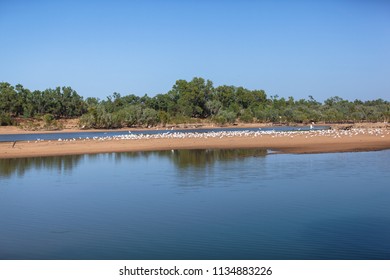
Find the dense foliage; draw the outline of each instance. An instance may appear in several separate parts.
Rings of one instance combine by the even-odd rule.
[[[8,83],[0,83],[0,125],[6,125],[13,124],[16,117],[53,119],[80,117],[80,126],[84,128],[114,128],[140,126],[150,127],[160,124],[189,122],[194,119],[207,119],[219,124],[233,123],[238,120],[244,122],[304,123],[315,122],[335,122],[388,121],[390,117],[390,102],[381,99],[370,101],[348,101],[336,96],[328,99],[321,104],[311,96],[307,99],[294,100],[293,96],[287,99],[276,96],[267,97],[266,93],[262,90],[251,90],[241,87],[223,85],[214,88],[212,81],[194,77],[191,81],[181,80],[176,81],[171,90],[164,94],[158,94],[154,97],[130,95],[122,96],[117,92],[103,100],[96,98],[89,98],[85,100],[70,87],[59,87],[52,89],[30,91],[21,85],[12,86]]]
[[[37,117],[46,115],[46,119],[55,118],[68,118],[81,116],[82,114],[86,112],[86,104],[81,96],[70,87],[58,87],[55,89],[47,89],[43,91],[35,90],[33,92],[19,84],[14,87],[7,83],[2,82],[0,85],[0,121],[1,125],[12,124],[14,117],[23,117],[28,118],[33,117]]]

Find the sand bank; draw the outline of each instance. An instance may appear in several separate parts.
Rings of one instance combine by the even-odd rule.
[[[284,153],[318,153],[368,151],[390,149],[390,131],[386,129],[354,129],[346,131],[340,131],[330,130],[326,131],[286,132],[258,132],[234,134],[235,133],[199,134],[162,134],[154,136],[134,136],[133,138],[128,135],[121,137],[111,137],[91,139],[50,141],[36,141],[6,142],[0,143],[0,158],[13,158],[47,156],[117,152],[164,150],[181,149],[209,149],[216,148],[225,149],[248,148],[265,148]]]

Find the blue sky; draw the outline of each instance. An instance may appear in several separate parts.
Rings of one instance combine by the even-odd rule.
[[[114,92],[137,95],[166,93],[178,79],[191,80],[194,76],[212,80],[215,86],[227,84],[265,90],[268,96],[275,95],[282,97],[306,98],[310,95],[320,101],[336,95],[349,100],[370,100],[379,98],[390,100],[390,1],[354,1],[350,0],[328,1],[224,1],[220,0],[174,1],[36,1],[0,0],[0,80],[14,85],[20,83],[30,89],[43,89],[69,85],[84,97],[94,96],[103,99]]]

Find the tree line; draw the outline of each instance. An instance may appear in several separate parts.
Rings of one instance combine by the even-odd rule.
[[[323,122],[327,123],[342,122],[369,122],[388,121],[390,117],[390,102],[381,99],[366,101],[357,100],[349,101],[337,96],[329,98],[322,103],[317,101],[311,96],[306,99],[296,100],[292,97],[284,98],[276,95],[268,97],[264,90],[251,90],[241,87],[225,85],[214,87],[212,81],[197,77],[189,81],[179,79],[167,93],[158,94],[153,97],[147,95],[139,96],[132,94],[123,96],[119,93],[114,93],[103,100],[94,97],[90,97],[85,99],[70,87],[59,87],[42,91],[38,90],[31,91],[20,84],[13,86],[5,82],[0,83],[0,125],[13,125],[18,118],[43,118],[50,119],[73,118],[80,118],[80,128],[115,128],[140,126],[149,127],[171,123],[188,123],[201,119],[205,119],[221,125],[226,124],[232,124],[238,121],[249,123],[254,122],[295,123]]]

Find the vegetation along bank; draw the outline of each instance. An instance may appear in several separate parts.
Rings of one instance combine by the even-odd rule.
[[[390,102],[382,99],[367,101],[356,100],[349,101],[337,96],[328,98],[322,103],[317,101],[311,96],[306,99],[295,100],[292,96],[286,99],[275,96],[267,96],[264,90],[251,90],[241,87],[225,85],[214,87],[212,81],[194,77],[191,81],[177,80],[170,91],[152,96],[145,95],[141,97],[131,94],[123,96],[119,93],[114,93],[103,100],[93,97],[89,97],[85,99],[70,87],[58,87],[54,89],[38,90],[30,90],[19,84],[14,86],[5,82],[0,83],[0,125],[18,125],[22,121],[25,125],[27,120],[41,120],[44,124],[44,129],[50,130],[61,129],[59,119],[79,118],[79,128],[111,129],[127,127],[152,127],[158,125],[189,123],[199,121],[205,121],[214,123],[218,125],[232,124],[238,121],[245,123],[302,123],[321,122],[325,123],[362,122],[388,122],[390,118]]]

